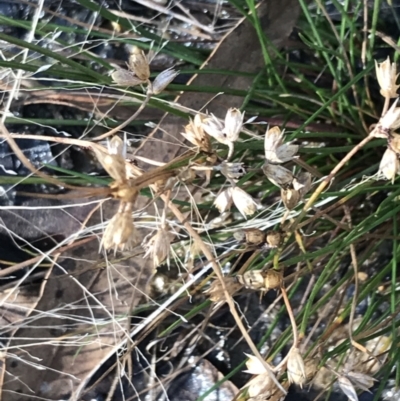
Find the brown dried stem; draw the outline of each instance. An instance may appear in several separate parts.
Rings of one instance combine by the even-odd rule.
[[[195,229],[191,225],[177,207],[171,202],[169,202],[169,208],[176,217],[184,226],[205,256],[212,267],[221,284],[225,297],[231,313],[235,320],[242,334],[254,355],[260,360],[271,378],[279,389],[285,394],[287,394],[287,392],[279,382],[271,369],[259,352],[245,328],[241,319],[236,310],[233,300],[226,287],[220,268],[217,264],[215,259],[211,252]],[[162,195],[163,200],[167,203],[167,196]]]
[[[309,209],[314,205],[320,195],[323,191],[330,183],[335,176],[348,161],[371,140],[375,137],[371,134],[366,137],[351,150],[336,166],[330,173],[320,184],[308,200],[299,215],[290,227],[288,231],[287,240],[288,241],[292,234],[296,229],[298,225],[304,217]],[[274,267],[277,268],[279,261],[280,254],[284,246],[280,250],[274,257]]]
[[[78,187],[67,184],[60,181],[37,169],[27,158],[21,150],[15,141],[13,135],[11,135],[5,125],[0,121],[0,130],[4,135],[0,135],[5,138],[11,148],[24,166],[28,169],[34,174],[42,178],[55,185],[60,186],[71,189],[77,189]],[[35,138],[34,134],[31,139]],[[26,136],[22,136],[26,138]]]
[[[134,114],[124,122],[118,126],[107,132],[92,139],[95,141],[99,141],[111,136],[115,134],[128,125],[141,113],[148,103],[151,97],[151,92],[149,89],[143,102]]]

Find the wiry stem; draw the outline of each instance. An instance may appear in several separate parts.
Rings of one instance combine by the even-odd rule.
[[[279,382],[271,369],[259,352],[249,335],[240,318],[236,310],[233,300],[226,287],[220,267],[217,264],[213,255],[199,235],[176,206],[171,202],[169,202],[169,208],[177,218],[184,226],[193,239],[198,245],[210,264],[211,264],[214,271],[220,281],[228,305],[231,313],[235,320],[242,334],[254,355],[260,360],[271,378],[279,389],[286,395],[288,393]],[[167,197],[164,195],[161,196],[166,203]]]
[[[147,105],[151,97],[151,92],[149,89],[146,94],[146,96],[143,102],[134,114],[129,118],[121,124],[110,131],[107,132],[101,135],[94,138],[92,139],[95,141],[99,141],[104,139],[115,134],[128,125],[140,114]]]
[[[33,173],[42,178],[55,185],[60,186],[71,189],[76,189],[80,187],[74,186],[64,183],[53,177],[37,169],[28,159],[21,150],[17,144],[13,137],[9,132],[5,125],[0,121],[0,131],[3,132],[3,137],[5,137],[9,145],[15,154],[19,159],[23,165]]]
[[[334,177],[349,160],[362,148],[370,141],[375,138],[371,135],[369,135],[365,138],[350,151],[336,166],[324,180],[320,184],[309,199],[298,216],[289,229],[289,233],[293,233],[296,228],[303,218],[307,212],[314,204],[320,195],[323,191],[329,184]],[[276,257],[279,259],[279,254],[277,253]],[[274,265],[278,262],[274,260]]]

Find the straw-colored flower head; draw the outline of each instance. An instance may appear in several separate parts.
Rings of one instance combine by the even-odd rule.
[[[387,132],[393,131],[400,127],[400,107],[396,107],[398,102],[398,99],[396,99],[390,108],[386,113],[379,121],[378,126],[380,129],[380,131]]]
[[[273,289],[278,289],[282,286],[283,280],[283,273],[281,270],[269,269],[268,270],[264,272],[264,289],[268,290]]]
[[[396,81],[398,76],[396,69],[396,63],[391,63],[389,56],[383,63],[379,63],[375,60],[376,73],[378,82],[380,87],[380,92],[382,96],[387,97],[394,98],[398,97],[397,90],[400,85],[396,85]]]
[[[400,173],[400,163],[399,159],[397,155],[392,149],[388,147],[385,152],[380,163],[379,169],[379,173],[383,174],[384,177],[389,180],[393,183],[396,176],[395,175]]]
[[[252,290],[259,290],[264,289],[264,285],[265,281],[263,272],[259,270],[251,270],[246,272],[242,275],[237,275],[237,278],[239,282],[247,288],[251,289]]]
[[[263,172],[272,183],[277,186],[282,188],[286,188],[293,182],[294,176],[289,170],[282,166],[273,164],[265,163],[263,167]]]
[[[143,50],[135,46],[134,46],[130,55],[128,63],[129,68],[140,80],[144,81],[148,81],[150,74],[150,69],[148,60]]]
[[[400,155],[400,135],[398,134],[393,133],[389,138],[388,144],[389,142],[389,146],[399,157]]]
[[[108,147],[108,152],[104,151],[96,146],[92,148],[98,160],[110,176],[116,181],[120,183],[126,181],[126,171],[124,155],[124,145],[122,140],[118,136],[114,136],[111,140]]]
[[[346,376],[352,382],[354,386],[364,391],[369,391],[369,389],[373,386],[375,381],[377,381],[375,378],[370,375],[361,372],[353,371],[349,371]]]
[[[245,242],[248,246],[260,245],[264,243],[265,242],[266,234],[262,231],[256,228],[249,228],[247,229],[242,229],[235,231],[233,235],[235,239],[236,239],[241,242]]]
[[[240,188],[236,186],[232,188],[231,193],[233,201],[236,207],[245,219],[247,215],[251,215],[255,213],[257,209],[257,204],[252,197]]]
[[[345,376],[341,376],[338,378],[338,382],[339,386],[343,392],[348,398],[351,401],[358,401],[358,398],[357,393],[351,381]]]
[[[312,177],[311,173],[307,172],[302,172],[298,174],[298,175],[293,181],[293,187],[297,190],[299,191],[301,200],[307,193],[308,193],[311,188],[312,184]]]
[[[216,206],[220,213],[224,213],[225,211],[229,210],[233,202],[232,195],[232,188],[228,188],[220,193],[217,197],[214,202],[215,207]]]
[[[245,386],[249,400],[260,401],[268,400],[273,401],[283,401],[286,395],[277,386],[271,376],[271,372],[268,372],[263,362],[254,356],[246,354],[249,359],[246,363],[247,368],[244,372],[255,375],[255,377],[248,382]],[[288,386],[286,382],[282,387],[287,390]]]
[[[243,124],[243,116],[238,109],[229,109],[225,119],[225,123],[223,123],[213,114],[209,117],[205,118],[202,125],[205,132],[219,142],[228,146],[229,148],[229,152],[227,158],[229,160],[233,154],[234,146],[234,142],[237,140]]]
[[[134,241],[135,234],[134,231],[134,226],[132,216],[130,211],[123,212],[119,212],[110,220],[104,233],[102,241],[102,245],[105,250],[114,249],[115,253],[117,249],[121,250],[125,249],[125,247],[129,248]]]
[[[144,257],[150,256],[152,259],[154,264],[154,268],[158,267],[162,263],[169,257],[172,236],[168,230],[168,227],[165,225],[158,229],[157,233],[152,237],[150,239],[147,243],[143,244],[143,247],[147,249]]]
[[[218,166],[215,166],[214,169],[218,170],[222,171],[221,172],[226,178],[236,180],[240,178],[246,173],[243,163],[231,163],[224,161]]]
[[[253,355],[248,354],[244,354],[249,358],[246,362],[246,366],[247,368],[248,369],[243,372],[255,375],[259,375],[267,372],[263,362],[257,357]]]
[[[116,84],[122,86],[136,86],[142,84],[144,81],[139,78],[132,72],[124,69],[118,68],[111,75],[111,77]]]
[[[300,195],[299,191],[292,188],[285,189],[281,188],[281,197],[284,204],[287,209],[290,210],[294,209],[298,204],[300,200]]]
[[[202,124],[203,124],[203,119],[200,114],[196,114],[193,120],[190,120],[188,125],[185,126],[185,133],[180,134],[185,137],[189,142],[196,146],[201,150],[207,153],[211,153],[212,151],[211,143],[208,135],[204,131]]]
[[[233,142],[237,140],[242,129],[243,125],[244,116],[244,112],[242,113],[236,108],[230,108],[227,112],[225,119],[225,125],[223,131],[229,141]]]
[[[161,93],[175,78],[179,73],[180,72],[170,68],[163,71],[156,77],[151,86],[151,93],[155,95],[157,95]]]
[[[293,347],[289,352],[287,364],[287,371],[288,379],[290,383],[295,383],[301,387],[305,384],[306,380],[306,375],[305,366],[303,358],[300,353],[299,349],[297,347]]]
[[[247,288],[254,290],[263,290],[278,289],[282,285],[283,277],[282,271],[277,270],[273,269],[267,270],[251,270],[246,272],[242,275],[237,276],[238,281],[242,284]]]
[[[283,132],[281,132],[280,127],[275,126],[267,130],[265,137],[264,146],[266,162],[272,164],[278,164],[287,162],[293,159],[298,151],[299,147],[298,145],[295,145],[290,142],[286,143],[283,143]]]
[[[215,115],[211,114],[211,116],[203,119],[202,126],[202,127],[206,133],[215,139],[219,142],[225,144],[227,144],[228,141],[226,135],[223,131],[224,130],[224,126],[223,124]]]
[[[284,204],[287,209],[291,210],[296,207],[305,195],[311,188],[311,179],[312,177],[310,173],[306,172],[301,172],[297,177],[293,179],[292,183],[288,186],[281,188],[281,197]]]
[[[281,244],[282,240],[282,233],[279,231],[278,231],[271,230],[266,233],[266,241],[267,245],[271,248],[275,248],[279,246]]]

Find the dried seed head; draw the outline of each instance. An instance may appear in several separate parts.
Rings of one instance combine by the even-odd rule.
[[[270,269],[265,272],[264,283],[264,287],[266,290],[273,289],[277,289],[281,287],[283,280],[283,275],[282,271],[279,271],[274,269]]]
[[[396,81],[399,74],[396,74],[396,63],[391,63],[389,56],[383,63],[379,63],[375,60],[376,73],[378,82],[380,87],[380,92],[383,97],[387,97],[394,98],[398,97],[397,90],[400,85],[396,85]]]
[[[295,383],[301,387],[305,384],[306,380],[306,374],[304,361],[302,357],[298,348],[294,346],[289,352],[287,364],[287,371],[288,379],[290,383]]]
[[[281,188],[281,197],[283,202],[285,206],[288,210],[292,210],[299,203],[306,193],[310,190],[311,186],[311,174],[307,172],[303,172],[298,175],[298,177],[294,178],[290,186],[291,187]]]
[[[267,130],[264,143],[265,156],[267,163],[274,164],[278,164],[286,162],[292,160],[298,151],[299,146],[291,143],[283,143],[283,132],[281,132],[280,127],[275,126]]]
[[[127,179],[130,179],[137,178],[143,174],[144,172],[144,170],[143,170],[136,165],[134,161],[130,160],[127,160],[127,163],[125,163],[126,173]]]
[[[224,130],[224,126],[222,122],[216,117],[212,114],[211,115],[211,116],[204,119],[203,118],[202,127],[206,133],[215,139],[219,142],[225,144],[227,144],[228,141],[226,135],[223,131]]]
[[[291,210],[296,207],[300,200],[300,195],[299,191],[291,188],[285,189],[281,188],[281,197],[283,202],[285,206],[288,210]]]
[[[364,391],[365,391],[369,392],[369,388],[371,388],[377,380],[371,376],[363,373],[361,372],[349,371],[346,376],[356,387]]]
[[[243,166],[243,163],[231,163],[224,161],[218,166],[215,166],[214,169],[217,170],[221,171],[221,172],[226,178],[231,179],[238,179],[242,177],[246,172]]]
[[[215,279],[211,284],[209,289],[206,290],[205,293],[209,294],[209,297],[212,302],[218,303],[222,303],[226,301],[225,296],[222,285],[219,279]],[[224,283],[227,290],[230,295],[235,294],[241,287],[240,283],[238,283],[236,279],[232,277],[224,277]]]
[[[391,130],[395,130],[400,127],[400,107],[396,107],[397,105],[398,99],[396,99],[390,108],[383,117],[379,120],[378,127],[378,132],[390,132]]]
[[[257,357],[253,355],[248,354],[244,354],[249,358],[246,362],[246,363],[247,370],[242,371],[253,375],[259,375],[267,372],[267,371],[264,365],[261,360]]]
[[[277,395],[277,392],[280,392],[267,370],[263,362],[256,357],[255,356],[246,354],[249,359],[246,363],[247,370],[243,372],[255,375],[257,375],[244,386],[247,387],[247,393],[249,397],[249,400],[277,400],[281,398],[274,398],[274,395]]]
[[[275,390],[276,386],[270,377],[268,373],[264,373],[256,376],[246,384],[247,389],[248,387],[247,393],[250,398],[248,399],[252,400],[257,397],[261,395],[266,397],[265,399],[269,399],[271,392]]]
[[[123,69],[116,69],[111,75],[111,77],[116,84],[122,86],[136,86],[141,84],[145,82],[144,81],[137,77],[133,72]]]
[[[358,398],[357,393],[353,385],[349,379],[348,378],[344,376],[340,376],[338,380],[338,383],[341,389],[346,396],[352,401],[358,401]]]
[[[274,248],[278,247],[281,244],[282,240],[282,233],[278,231],[276,231],[270,230],[272,231],[268,231],[266,235],[266,242],[269,247]]]
[[[220,213],[224,213],[225,211],[229,210],[233,202],[232,195],[232,188],[228,188],[220,193],[217,197],[214,202],[215,207],[216,206]]]
[[[211,136],[219,142],[228,146],[229,147],[229,151],[227,159],[229,160],[233,153],[234,147],[234,141],[236,141],[240,132],[240,130],[236,133],[234,126],[238,124],[240,117],[237,113],[239,111],[229,112],[232,117],[233,118],[229,118],[229,125],[227,130],[223,123],[216,117],[212,114],[209,118],[204,119],[203,124],[203,128],[206,133]],[[237,110],[235,109],[229,109],[232,110]]]
[[[117,182],[121,183],[126,181],[126,173],[125,160],[121,153],[120,138],[114,137],[110,142],[109,148],[109,152],[106,152],[96,146],[92,148],[98,160],[110,176]]]
[[[388,142],[391,149],[399,156],[400,156],[400,135],[393,133],[389,138]]]
[[[114,248],[114,253],[118,249],[123,250],[125,247],[128,248],[132,246],[133,242],[135,242],[135,233],[133,221],[131,213],[132,212],[126,211],[124,212],[118,212],[109,222],[103,236],[102,243],[101,243],[105,250],[108,250]]]
[[[149,62],[143,50],[135,46],[134,46],[130,55],[128,63],[129,68],[140,80],[145,82],[149,80],[150,74]]]
[[[247,228],[249,229],[245,229],[237,230],[233,235],[237,240],[241,242],[244,241],[247,245],[251,246],[264,244],[266,236],[264,232],[258,229],[254,228]]]
[[[294,176],[289,170],[282,166],[273,164],[265,163],[263,167],[263,172],[271,182],[275,185],[279,187],[286,188],[293,182]]]
[[[229,108],[226,115],[225,120],[225,125],[223,131],[225,134],[227,139],[232,142],[236,141],[238,138],[243,126],[244,112],[242,114],[239,109],[233,108]]]
[[[235,186],[231,191],[231,195],[234,203],[236,207],[245,219],[247,215],[251,215],[255,213],[257,209],[257,204],[252,197],[240,188]]]
[[[168,230],[167,226],[161,226],[155,235],[147,242],[142,244],[142,245],[146,250],[144,257],[150,256],[152,259],[154,264],[154,268],[158,267],[162,263],[169,257],[170,247],[172,236]]]
[[[203,129],[202,123],[202,118],[200,114],[196,114],[193,120],[190,120],[189,124],[185,126],[185,133],[180,133],[186,139],[201,150],[207,153],[211,153],[212,149],[209,137],[205,133]]]
[[[399,159],[397,155],[393,150],[388,147],[385,152],[380,163],[379,169],[378,173],[382,174],[387,179],[392,181],[393,184],[396,174],[400,174],[400,163]]]
[[[270,375],[264,368],[264,373],[256,374],[256,376],[247,383],[244,387],[247,388],[247,396],[250,398],[245,398],[251,401],[283,401],[286,396],[281,389],[277,387]],[[286,391],[288,388],[288,383],[284,383],[282,386]],[[254,362],[254,366],[255,371],[258,371],[256,363],[258,362]],[[250,364],[251,371],[254,367]],[[258,364],[258,365],[262,365],[261,364],[261,360]],[[259,371],[261,371],[261,366],[259,367]]]
[[[264,271],[258,270],[252,270],[247,272],[242,275],[237,276],[238,281],[242,284],[247,288],[254,290],[267,290],[279,288],[282,284],[283,278],[282,272],[274,269]]]
[[[121,201],[133,204],[136,200],[139,192],[137,188],[133,187],[132,187],[128,184],[120,184],[118,182],[110,184],[112,196],[116,199],[121,200]]]
[[[174,70],[170,68],[163,71],[156,77],[152,84],[151,89],[151,93],[155,95],[159,94],[174,80],[177,75],[179,75],[179,71]]]
[[[294,179],[293,183],[293,187],[299,191],[301,200],[307,193],[308,193],[311,188],[312,184],[312,175],[308,172],[302,172]]]
[[[126,156],[126,144],[118,135],[114,136],[109,140],[107,145],[109,154],[116,155],[121,155],[124,159]]]
[[[242,275],[237,275],[237,278],[239,282],[247,288],[254,290],[259,290],[264,288],[264,277],[263,272],[259,271],[252,270],[247,272]]]

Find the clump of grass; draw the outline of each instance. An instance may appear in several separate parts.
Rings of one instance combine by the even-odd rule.
[[[333,22],[321,4],[317,3],[320,12],[314,15],[302,1],[303,15],[298,27],[303,46],[298,52],[312,61],[308,65],[293,61],[295,50],[278,53],[274,62],[265,57],[270,74],[256,80],[242,110],[227,105],[226,116],[217,116],[197,110],[184,113],[163,97],[166,89],[186,90],[184,86],[172,83],[179,73],[170,69],[163,71],[152,82],[148,54],[135,47],[126,70],[111,65],[85,51],[81,53],[111,72],[111,79],[82,63],[27,42],[0,34],[0,40],[35,51],[62,64],[51,68],[54,76],[71,79],[70,67],[76,68],[73,81],[62,88],[80,85],[117,85],[121,95],[139,99],[140,106],[132,116],[111,130],[92,138],[44,137],[9,132],[5,124],[1,123],[2,136],[33,175],[27,182],[37,180],[80,192],[81,197],[100,196],[99,205],[110,197],[119,201],[119,208],[110,221],[77,233],[70,245],[61,244],[42,258],[32,257],[32,265],[83,241],[91,230],[100,235],[105,268],[111,270],[120,260],[144,256],[151,259],[152,270],[147,272],[149,279],[166,264],[180,271],[181,281],[160,307],[158,301],[150,306],[148,315],[137,325],[130,316],[143,311],[128,305],[124,329],[117,315],[110,315],[116,330],[126,330],[113,349],[122,349],[109,395],[110,400],[124,370],[130,371],[130,352],[153,333],[156,324],[158,338],[168,338],[185,321],[197,326],[195,319],[198,314],[207,312],[208,320],[227,307],[248,349],[247,372],[254,375],[239,392],[235,399],[284,399],[291,384],[302,387],[312,384],[323,394],[337,384],[345,395],[356,401],[358,390],[369,391],[380,380],[377,398],[398,362],[395,340],[398,331],[397,234],[399,147],[400,108],[397,104],[398,91],[396,64],[388,59],[381,63],[374,63],[377,10],[373,11],[372,25],[348,16],[346,6],[336,6],[342,17],[339,22]],[[118,133],[130,124],[148,104],[187,117],[187,125],[182,128],[182,155],[165,163],[155,162],[150,155],[139,160],[151,167],[143,171],[126,158],[127,139]],[[26,158],[14,140],[20,137],[51,141],[86,148],[96,157],[113,181],[107,186],[96,178],[66,171],[74,180],[44,173]],[[248,291],[265,291],[276,290],[280,310],[275,313],[267,331],[256,345],[234,298]],[[198,66],[202,60],[201,52],[171,43],[161,49]],[[372,275],[368,265],[380,256],[380,247],[390,241],[392,248],[390,260]],[[115,15],[89,1],[79,1],[114,22]],[[197,400],[202,399],[244,366],[244,360]],[[32,67],[9,59],[4,65],[32,72]],[[279,337],[272,340],[271,331],[283,320],[286,324]],[[194,300],[185,314],[180,307],[188,296]],[[258,29],[264,54],[268,54],[266,39]],[[373,34],[369,37],[356,27],[363,23]],[[149,235],[141,240],[138,230],[145,227]],[[375,82],[374,64],[381,100],[371,82]],[[368,305],[360,315],[356,308],[366,300]],[[19,88],[15,83],[8,96],[11,100]],[[254,12],[255,2],[247,0],[247,7]],[[131,88],[145,85],[144,94]],[[142,35],[154,40],[153,35],[143,30]],[[275,120],[267,128],[263,124],[264,120]],[[92,331],[98,330],[98,322],[93,320]],[[37,23],[32,31],[42,34]],[[100,142],[108,138],[108,148]],[[122,18],[118,21],[123,25],[129,22]],[[3,18],[9,24],[17,23]]]

